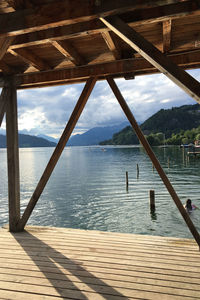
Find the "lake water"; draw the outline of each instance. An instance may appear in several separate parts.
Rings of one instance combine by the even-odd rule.
[[[132,233],[193,238],[156,171],[153,171],[152,164],[142,147],[66,147],[46,187],[33,212],[28,224],[37,225],[63,227]],[[200,198],[199,194],[200,184],[200,158],[191,158],[187,163],[183,158],[182,150],[177,147],[161,148],[155,147],[154,151],[174,187],[182,202],[185,203],[187,198],[191,198],[194,204],[200,207]],[[26,206],[51,155],[54,148],[25,148],[20,150],[21,207],[22,213]],[[0,226],[8,222],[7,175],[6,149],[0,149]],[[154,214],[150,214],[149,203],[149,190],[155,190],[156,210]],[[191,213],[191,219],[200,232],[200,210],[196,210]],[[126,191],[126,170],[129,175],[129,189]],[[137,163],[139,167],[139,178],[137,178]]]

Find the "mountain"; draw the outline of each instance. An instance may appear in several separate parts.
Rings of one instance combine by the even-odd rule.
[[[149,135],[149,134],[162,132],[167,139],[173,134],[177,133],[181,131],[190,130],[193,128],[197,128],[200,124],[200,107],[198,103],[194,105],[186,105],[179,107],[175,107],[171,109],[162,109],[153,115],[144,122],[140,127],[145,135]],[[100,142],[101,145],[111,144],[116,145],[123,145],[138,144],[139,142],[132,128],[133,127],[128,126],[116,134],[113,135],[112,139]]]
[[[99,143],[101,145],[128,145],[139,144],[139,141],[137,137],[132,128],[133,127],[127,126],[119,132],[114,134],[112,138],[113,139],[106,140]]]
[[[37,135],[37,137],[42,138],[51,142],[58,143],[58,139],[56,139],[52,137],[47,135],[46,135],[41,134]]]
[[[189,130],[196,127],[200,126],[200,108],[199,104],[194,104],[196,105],[186,105],[165,110],[166,109],[162,109],[156,113],[148,119],[141,125],[141,129],[147,134],[151,133],[162,132],[166,135],[166,137],[170,136],[172,133],[176,133],[180,131],[181,130]]]
[[[77,134],[71,137],[68,142],[67,145],[68,146],[82,146],[97,145],[103,140],[112,138],[113,134],[117,132],[126,126],[127,126],[128,122],[124,122],[119,125],[103,127],[97,127],[93,128],[82,134]]]
[[[43,138],[39,138],[39,137],[22,134],[19,134],[19,146],[20,148],[33,147],[55,147],[56,145],[57,144],[46,140]],[[6,136],[0,134],[0,148],[6,148]]]

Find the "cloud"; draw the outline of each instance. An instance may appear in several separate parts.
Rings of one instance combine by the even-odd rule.
[[[23,130],[25,129],[28,131],[35,127],[43,127],[44,124],[49,121],[45,118],[45,114],[44,113],[40,111],[40,108],[36,108],[32,110],[28,110],[27,112],[23,112],[20,116],[18,123],[19,130]]]
[[[76,84],[71,85],[25,90],[18,91],[18,104],[19,128],[28,130],[30,134],[38,134],[40,133],[55,136],[59,136],[62,132],[71,114],[82,91],[84,84]],[[197,103],[171,81],[167,77],[162,74],[155,74],[153,75],[139,76],[132,80],[119,79],[115,80],[123,96],[138,122],[142,122],[159,110],[187,104],[193,104]],[[114,125],[123,122],[126,118],[111,89],[106,81],[98,81],[95,86],[77,125],[73,133],[83,132],[93,127],[100,126]],[[200,80],[200,74],[199,70],[194,70],[189,72],[195,79]]]
[[[162,102],[160,103],[166,103],[174,101],[171,99],[164,99],[160,101]]]

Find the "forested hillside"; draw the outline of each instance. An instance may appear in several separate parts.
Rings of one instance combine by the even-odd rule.
[[[148,119],[140,126],[146,136],[148,140],[151,145],[157,145],[161,144],[165,141],[169,144],[178,144],[194,142],[195,139],[199,139],[200,129],[200,107],[198,103],[194,105],[186,105],[166,110],[162,109]],[[104,141],[99,144],[104,145],[108,144],[115,145],[125,145],[138,144],[139,142],[133,130],[129,125],[121,131],[113,135],[112,139]]]
[[[186,105],[179,107],[175,107],[171,109],[167,109],[167,110],[162,109],[145,121],[141,126],[142,129],[146,134],[151,133],[155,133],[160,132],[165,133],[166,137],[170,137],[172,133],[177,133],[181,130],[189,130],[193,128],[197,128],[200,124],[200,107],[199,103],[194,105]]]

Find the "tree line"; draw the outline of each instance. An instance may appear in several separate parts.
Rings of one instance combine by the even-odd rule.
[[[190,130],[180,130],[180,132],[176,133],[172,133],[170,137],[169,138],[165,138],[165,134],[161,132],[157,133],[151,133],[151,134],[146,136],[147,139],[150,145],[155,146],[166,144],[169,145],[177,145],[194,143],[194,141],[200,140],[200,126],[196,127],[198,128],[194,128]]]

